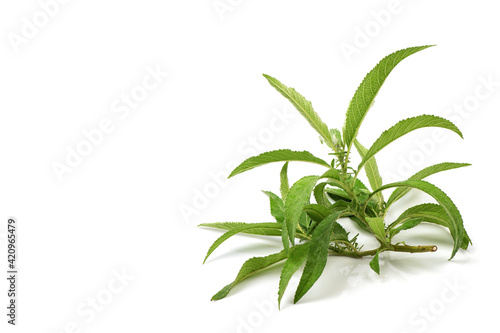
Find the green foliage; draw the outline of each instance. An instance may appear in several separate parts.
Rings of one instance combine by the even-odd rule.
[[[274,88],[281,94],[290,101],[299,112],[309,123],[317,132],[321,137],[325,141],[329,147],[333,149],[335,146],[332,139],[331,133],[326,124],[322,121],[318,115],[313,109],[311,102],[307,100],[293,88],[289,88],[276,79],[268,75],[264,74],[263,75]]]
[[[467,166],[471,165],[467,163],[449,163],[445,162],[438,164],[434,165],[425,168],[421,170],[409,178],[408,180],[422,180],[427,177],[431,175],[439,172]],[[387,206],[389,206],[395,202],[400,199],[412,189],[404,186],[399,188],[395,189],[389,198],[387,202]]]
[[[232,283],[228,284],[212,297],[212,300],[218,300],[223,298],[227,295],[234,285],[259,271],[260,271],[287,258],[287,255],[284,250],[283,251],[263,257],[257,257],[251,258],[245,262],[242,266],[235,279]]]
[[[366,162],[365,169],[366,175],[369,181],[372,190],[375,190],[383,185],[382,181],[382,177],[380,175],[377,163],[375,157],[370,157]],[[357,139],[353,142],[356,148],[362,159],[364,158],[368,151]],[[376,195],[380,208],[384,200],[381,191]]]
[[[379,255],[379,252],[378,250],[370,262],[369,265],[376,273],[380,275]]]
[[[365,217],[366,220],[370,229],[374,235],[382,244],[386,244],[386,237],[384,219],[381,217],[371,217],[373,218]]]
[[[325,161],[314,156],[310,153],[306,151],[299,152],[286,149],[282,149],[263,153],[257,156],[251,157],[246,160],[237,167],[232,171],[228,178],[232,177],[243,172],[247,171],[262,165],[268,164],[273,162],[292,161],[300,161],[314,163],[330,168],[330,165]]]
[[[343,130],[343,140],[349,151],[357,135],[362,122],[373,103],[375,98],[386,79],[392,70],[405,58],[431,46],[421,46],[419,47],[412,47],[397,51],[385,57],[367,74],[358,88],[349,104],[346,115],[346,119]]]
[[[346,256],[354,258],[372,257],[368,266],[380,275],[379,254],[386,251],[416,253],[437,251],[436,245],[407,245],[403,240],[393,244],[393,237],[402,238],[413,228],[422,223],[430,223],[449,230],[453,244],[450,260],[462,249],[467,249],[471,241],[465,230],[462,216],[450,197],[437,187],[423,179],[436,173],[463,167],[470,164],[446,162],[426,167],[406,180],[384,185],[375,156],[383,148],[409,132],[426,127],[438,127],[450,130],[462,137],[460,130],[448,120],[433,115],[423,115],[402,120],[387,130],[367,149],[357,139],[359,129],[384,81],[397,64],[410,55],[429,47],[424,46],[404,49],[387,56],[368,73],[356,91],[348,107],[343,131],[328,128],[313,109],[312,104],[294,89],[286,86],[272,76],[264,75],[270,84],[282,95],[289,100],[316,131],[331,150],[329,154],[333,157],[330,164],[306,151],[277,150],[264,153],[246,160],[233,170],[231,177],[259,166],[274,162],[285,162],[280,172],[280,196],[270,191],[262,191],[268,196],[271,214],[276,222],[254,223],[231,222],[205,223],[200,226],[226,230],[209,249],[205,259],[226,240],[239,233],[282,237],[283,251],[264,257],[251,258],[244,263],[235,280],[213,296],[213,300],[224,298],[235,284],[249,276],[278,262],[285,261],[281,273],[278,289],[278,301],[279,307],[289,282],[297,271],[304,266],[295,294],[294,303],[302,298],[321,276],[327,263],[328,256]],[[436,202],[421,204],[408,208],[395,221],[387,221],[386,217],[390,207],[412,189],[417,189],[429,195]],[[290,161],[310,162],[328,168],[323,174],[305,176],[293,182],[289,182],[288,169]],[[380,245],[374,249],[362,250],[363,245],[358,244],[358,234],[352,237],[345,219],[351,219],[366,233],[376,239]],[[350,156],[353,144],[360,156],[361,163],[354,169],[351,165]],[[359,179],[363,167],[371,190]],[[395,189],[385,202],[382,191],[391,188]]]
[[[310,243],[308,242],[303,244],[297,245],[290,249],[288,257],[282,269],[280,278],[278,296],[278,306],[280,306],[282,298],[290,280],[295,272],[296,272],[305,261],[307,257]]]
[[[334,212],[321,221],[315,229],[311,238],[309,250],[306,261],[306,264],[294,297],[294,303],[301,299],[305,294],[313,285],[321,275],[326,264],[330,241],[330,236],[333,231],[334,224],[341,214],[338,212]]]
[[[439,127],[451,130],[458,134],[462,138],[462,134],[456,126],[451,122],[445,119],[436,116],[428,115],[422,115],[420,116],[414,117],[402,120],[388,130],[384,131],[380,137],[375,142],[366,153],[358,167],[358,171],[379,151],[390,143],[410,132],[420,128],[429,127]]]

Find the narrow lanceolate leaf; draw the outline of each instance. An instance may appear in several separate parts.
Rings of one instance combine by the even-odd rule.
[[[330,235],[332,234],[334,223],[342,213],[336,212],[331,214],[318,224],[313,233],[311,238],[309,251],[307,256],[307,260],[294,298],[294,303],[299,301],[315,283],[322,273],[327,262],[328,250],[330,239]]]
[[[287,259],[282,269],[279,283],[278,300],[278,307],[280,307],[281,300],[292,276],[298,270],[305,260],[307,256],[309,248],[310,243],[308,243],[297,245],[290,249]]]
[[[382,178],[380,175],[377,163],[375,157],[371,157],[366,163],[365,168],[366,175],[369,181],[372,190],[376,190],[383,185]],[[368,150],[355,138],[354,144],[360,155],[362,160],[366,154]],[[382,207],[384,201],[383,196],[380,191],[376,196],[379,206]]]
[[[262,191],[269,196],[270,202],[270,207],[271,215],[275,218],[277,222],[283,223],[285,218],[284,205],[282,199],[272,192],[268,191]]]
[[[380,217],[376,217],[372,218],[368,217],[366,219],[370,228],[376,237],[378,239],[383,243],[385,244],[386,242],[384,219]]]
[[[327,125],[323,122],[313,108],[311,102],[306,99],[293,88],[288,87],[282,83],[278,80],[268,75],[264,74],[263,75],[274,88],[282,95],[290,101],[299,112],[309,123],[317,132],[330,148],[334,149],[335,146],[332,140],[331,134],[329,130]]]
[[[330,206],[332,204],[331,203],[326,196],[327,194],[325,190],[325,188],[327,184],[328,183],[324,182],[316,185],[313,192],[314,196],[315,199],[317,203],[326,207]]]
[[[412,218],[414,219],[410,219],[406,220],[403,222],[397,227],[390,230],[390,235],[391,239],[397,234],[401,231],[410,229],[420,224],[424,220],[421,218]],[[438,205],[437,205],[437,206],[441,207]]]
[[[391,224],[391,236],[396,235],[399,231],[408,229],[422,222],[427,222],[443,226],[451,230],[452,226],[449,217],[444,208],[440,205],[429,203],[425,203],[410,208],[403,212],[398,218],[398,219]],[[462,248],[466,249],[470,243],[470,239],[465,232],[461,247]]]
[[[269,228],[265,227],[263,228],[259,228],[255,227],[255,223],[233,222],[216,222],[214,223],[203,223],[199,225],[199,226],[225,230],[241,229],[241,227],[248,226],[252,226],[252,228],[240,231],[240,233],[256,235],[273,236],[281,236],[281,228]]]
[[[241,268],[234,281],[223,288],[217,293],[213,296],[211,300],[219,300],[227,296],[227,295],[234,285],[259,271],[268,267],[287,258],[285,251],[283,251],[263,257],[257,257],[251,258],[244,263]]]
[[[379,275],[380,275],[379,255],[379,251],[377,251],[377,252],[373,258],[370,262],[369,265],[373,270],[374,271]]]
[[[388,184],[375,191],[380,191],[385,189],[397,187],[406,187],[418,189],[432,196],[444,209],[449,218],[450,224],[450,232],[454,241],[454,247],[450,259],[452,259],[462,244],[464,237],[467,237],[463,224],[463,219],[458,209],[453,202],[444,192],[434,185],[422,180],[407,180],[405,181]]]
[[[421,180],[431,175],[439,172],[458,168],[467,166],[471,165],[467,163],[454,163],[446,162],[427,167],[421,170],[409,178],[409,180]],[[395,202],[400,199],[410,191],[410,188],[401,187],[396,189],[395,189],[389,198],[387,202],[387,207]]]
[[[346,116],[346,120],[343,129],[343,135],[344,143],[349,151],[358,133],[360,126],[380,89],[387,77],[397,64],[407,57],[430,46],[428,46],[412,47],[397,51],[385,57],[367,74],[358,88],[349,104]]]
[[[320,222],[327,216],[331,213],[330,209],[324,206],[317,204],[311,204],[310,205],[306,205],[303,209],[313,221],[318,222]]]
[[[283,166],[280,173],[280,189],[281,195],[283,202],[285,202],[289,189],[289,184],[287,171],[289,162],[287,161]]]
[[[456,133],[461,137],[463,137],[459,129],[450,121],[440,117],[431,115],[420,115],[420,116],[408,118],[400,121],[389,129],[383,132],[379,138],[373,144],[365,155],[361,163],[359,164],[358,169],[359,170],[377,153],[386,146],[397,139],[410,132],[417,129],[427,127],[439,127],[451,130]]]
[[[269,151],[253,157],[249,158],[242,163],[232,171],[228,178],[232,177],[243,172],[250,170],[259,166],[274,162],[298,161],[309,162],[321,165],[330,168],[330,165],[322,159],[316,157],[310,153],[306,151],[294,151],[286,149],[280,149],[282,150]]]
[[[293,184],[287,196],[287,199],[285,203],[285,222],[290,241],[294,244],[295,232],[303,211],[303,207],[308,204],[313,190],[317,181],[321,177],[317,176],[307,176],[302,178]]]
[[[325,190],[329,197],[336,201],[340,200],[344,200],[349,202],[352,200],[351,199],[347,193],[343,190],[334,188],[328,188]]]
[[[282,224],[278,223],[251,223],[253,224],[248,224],[240,227],[229,230],[217,239],[212,245],[209,249],[205,258],[204,261],[205,262],[212,252],[225,241],[234,235],[238,233],[252,229],[266,229],[264,228],[278,230],[282,228]]]

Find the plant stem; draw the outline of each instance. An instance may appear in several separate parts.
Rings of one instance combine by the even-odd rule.
[[[382,252],[382,251],[405,252],[410,253],[414,253],[433,252],[437,251],[437,246],[433,245],[416,246],[402,245],[389,245],[385,246],[382,246],[376,249],[369,250],[365,251],[346,251],[340,252],[334,251],[334,247],[330,247],[330,255],[337,256],[345,256],[357,258],[361,258],[365,256],[371,256],[375,255],[378,251]]]
[[[393,248],[392,251],[399,252],[419,253],[426,252],[433,252],[437,251],[437,246],[433,245],[420,246],[396,245],[392,245]]]

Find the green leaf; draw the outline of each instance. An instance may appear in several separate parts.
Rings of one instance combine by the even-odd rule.
[[[397,234],[401,231],[410,229],[420,224],[423,220],[422,218],[413,218],[415,219],[410,219],[405,221],[402,223],[397,227],[390,230],[390,235],[391,239]]]
[[[264,74],[263,75],[274,88],[282,95],[290,101],[299,112],[319,134],[329,147],[335,150],[335,146],[332,140],[331,134],[327,126],[320,118],[313,108],[311,102],[307,100],[293,88],[290,88],[283,84],[278,80],[268,75]]]
[[[329,164],[323,160],[314,156],[308,151],[303,151],[299,152],[286,149],[280,149],[282,150],[277,150],[266,152],[256,156],[248,158],[232,171],[228,178],[232,177],[243,172],[247,171],[259,166],[274,162],[293,161],[298,161],[309,162],[321,165],[330,168]]]
[[[278,299],[278,307],[280,307],[281,300],[292,276],[300,267],[306,259],[309,249],[310,242],[298,245],[291,248],[287,259],[283,267],[281,272],[279,284]]]
[[[333,230],[334,222],[341,216],[342,212],[336,212],[331,214],[318,224],[314,231],[310,242],[310,246],[305,267],[304,268],[294,299],[294,303],[298,302],[314,284],[322,273],[327,262],[328,250],[330,240],[330,236]]]
[[[269,196],[270,200],[270,206],[271,214],[277,221],[278,222],[283,223],[285,217],[284,204],[281,198],[280,198],[275,194],[273,192],[267,191],[263,191],[265,194]]]
[[[288,255],[290,246],[289,233],[288,229],[287,224],[288,223],[284,222],[282,227],[281,234],[282,243],[284,247],[284,249],[287,255]]]
[[[335,212],[343,213],[347,216],[349,213],[347,212],[350,208],[349,204],[343,201],[339,201],[328,207],[325,207],[317,204],[307,205],[304,207],[304,211],[310,216],[314,223],[307,229],[307,235],[311,234],[316,226],[320,222],[329,215]],[[333,232],[347,236],[346,232],[341,225],[335,222]]]
[[[343,129],[343,138],[349,152],[357,135],[362,122],[373,103],[376,96],[387,77],[397,64],[407,57],[432,45],[427,46],[412,47],[397,51],[385,57],[367,74],[358,88],[349,104],[346,116],[346,120]]]
[[[340,175],[338,171],[338,170],[330,168],[329,170],[324,173],[321,177],[322,178],[328,178],[331,180],[341,180]]]
[[[439,164],[433,165],[425,168],[421,170],[409,178],[409,180],[421,180],[433,174],[444,171],[458,168],[467,166],[471,165],[467,163],[455,163],[445,162]],[[388,207],[398,200],[400,199],[410,191],[410,188],[401,187],[395,189],[389,198],[387,202],[387,207]]]
[[[325,188],[327,184],[328,183],[324,182],[316,185],[313,191],[314,197],[317,203],[319,204],[327,207],[331,205],[331,203],[326,196],[326,193]]]
[[[280,173],[280,190],[283,202],[287,200],[286,199],[289,189],[289,184],[287,172],[289,162],[287,161],[283,166]]]
[[[366,162],[365,171],[371,187],[373,191],[383,185],[382,177],[380,175],[377,163],[375,157],[372,157]],[[354,144],[360,155],[362,160],[366,154],[368,150],[355,138]],[[379,206],[382,207],[384,201],[381,191],[376,196]]]
[[[288,231],[289,238],[293,246],[294,244],[295,232],[303,211],[303,207],[309,203],[312,191],[316,183],[320,177],[318,176],[307,176],[302,178],[293,184],[287,196],[287,199],[285,203],[285,220],[286,228]]]
[[[333,231],[333,233],[338,235],[343,236],[347,239],[348,235],[348,234],[344,228],[338,222],[334,222]]]
[[[352,200],[351,199],[347,193],[344,190],[335,188],[326,188],[325,192],[326,191],[329,197],[336,201],[342,200],[350,202]]]
[[[407,181],[397,182],[385,185],[378,189],[373,193],[386,189],[396,187],[409,187],[418,189],[432,196],[444,209],[449,218],[450,224],[450,232],[454,241],[454,246],[450,260],[454,257],[459,248],[461,247],[464,237],[467,237],[463,224],[463,220],[459,211],[453,202],[444,192],[434,185],[422,180],[405,180]]]
[[[440,117],[431,115],[420,115],[420,116],[408,118],[401,121],[382,133],[380,137],[376,140],[365,155],[358,167],[358,173],[363,166],[369,160],[377,153],[386,146],[397,139],[410,132],[417,129],[427,127],[439,127],[451,130],[463,138],[462,134],[458,128],[450,121]]]
[[[327,216],[331,213],[330,209],[324,206],[317,204],[311,204],[304,206],[304,208],[303,209],[313,221],[320,222]]]
[[[255,223],[233,222],[217,222],[213,223],[203,223],[197,226],[226,230],[240,229],[244,226],[253,226],[254,228],[244,230],[239,232],[241,233],[257,235],[270,236],[281,236],[282,232],[281,233],[281,228],[256,228]]]
[[[386,238],[385,229],[384,219],[380,217],[376,217],[370,218],[371,217],[366,217],[366,221],[367,221],[370,228],[378,240],[379,239],[382,243],[386,244],[387,242]]]
[[[284,249],[283,251],[263,257],[255,257],[251,258],[244,263],[241,268],[234,281],[223,288],[217,293],[213,296],[211,300],[219,300],[227,296],[227,295],[234,285],[259,271],[268,267],[287,258],[285,251]]]
[[[324,179],[324,178],[328,179],[327,184],[333,186],[338,187],[345,190],[347,188],[345,182],[341,180],[340,175],[338,171],[334,169],[330,169],[319,178]]]
[[[265,228],[274,229],[281,229],[283,224],[277,223],[254,223],[246,225],[240,227],[229,230],[217,239],[212,245],[209,249],[205,258],[203,262],[205,262],[212,252],[225,241],[234,235],[240,232],[252,229],[261,229]]]
[[[380,275],[379,255],[379,251],[377,251],[375,255],[371,261],[370,261],[369,265],[373,270],[374,271],[379,275]]]
[[[342,136],[341,132],[337,129],[330,129],[330,131],[333,142],[337,149],[335,150],[342,151],[343,151],[344,147],[344,142],[343,144]]]
[[[412,223],[416,225],[418,221],[432,223],[445,227],[449,229],[453,228],[446,210],[440,205],[429,203],[425,203],[410,208],[403,212],[389,227],[391,230],[391,237],[397,234],[399,231],[408,229],[412,227]],[[464,229],[464,237],[460,247],[466,249],[470,243],[470,239]],[[397,229],[393,227],[398,226]]]

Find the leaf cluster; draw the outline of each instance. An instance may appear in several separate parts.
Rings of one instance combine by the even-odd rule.
[[[372,256],[369,266],[380,275],[379,254],[386,251],[405,252],[434,252],[438,248],[434,245],[418,246],[407,245],[403,242],[393,243],[393,238],[399,233],[413,228],[422,223],[431,223],[448,229],[453,243],[451,260],[460,248],[467,249],[471,241],[465,230],[461,214],[449,196],[440,189],[423,179],[436,173],[463,167],[470,164],[445,162],[424,168],[406,180],[383,185],[375,155],[395,140],[417,129],[428,127],[437,127],[449,130],[463,138],[461,131],[451,121],[432,115],[422,115],[401,120],[382,133],[368,149],[357,140],[358,133],[364,119],[381,87],[390,73],[404,58],[431,46],[420,46],[400,50],[385,57],[366,75],[349,104],[342,130],[329,128],[313,109],[312,104],[294,89],[287,86],[269,75],[264,75],[271,86],[292,103],[330,149],[334,159],[328,162],[306,151],[296,151],[285,149],[266,152],[247,159],[232,171],[230,177],[269,163],[280,162],[284,163],[280,173],[280,195],[267,191],[263,191],[268,197],[274,222],[258,223],[229,222],[205,223],[200,225],[226,230],[209,249],[204,261],[227,239],[239,233],[243,233],[281,238],[284,250],[267,256],[251,258],[244,263],[234,281],[227,285],[212,297],[212,301],[224,298],[235,284],[269,266],[284,261],[278,288],[278,305],[280,303],[288,284],[294,273],[305,265],[295,294],[294,303],[300,300],[321,276],[330,255],[358,258]],[[426,203],[408,208],[395,221],[387,221],[387,214],[391,206],[407,194],[412,189],[422,191],[434,199],[435,203]],[[288,177],[288,165],[293,161],[312,163],[326,168],[322,174],[304,176],[290,185]],[[358,243],[358,234],[353,236],[341,225],[347,219],[354,221],[364,233],[372,235],[380,245],[376,248],[364,251]],[[354,169],[349,162],[354,148],[362,160]],[[364,169],[370,189],[358,178]],[[395,189],[386,201],[382,192],[390,188]]]

